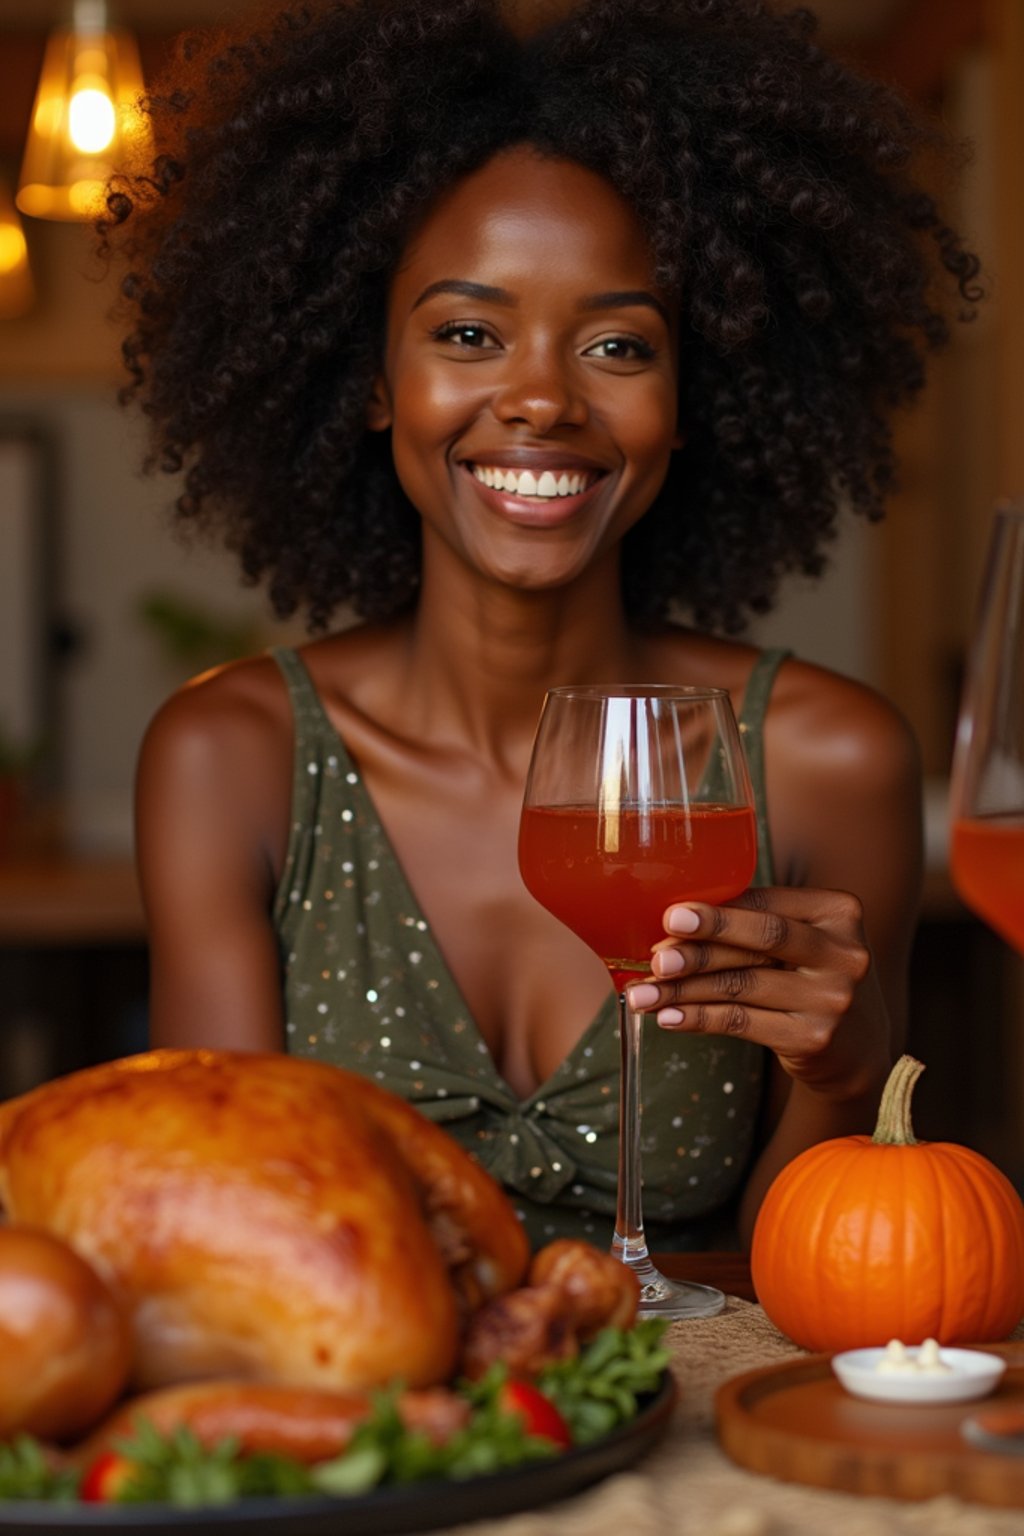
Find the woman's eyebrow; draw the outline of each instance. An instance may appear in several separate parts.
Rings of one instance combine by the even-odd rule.
[[[419,296],[411,308],[416,309],[436,294],[448,293],[480,301],[514,307],[519,303],[510,292],[501,288],[458,279],[444,279],[430,284]]]
[[[589,296],[580,301],[579,308],[586,311],[634,306],[640,305],[650,308],[660,315],[667,327],[671,324],[670,317],[665,305],[652,294],[644,290],[626,290],[602,293]]]

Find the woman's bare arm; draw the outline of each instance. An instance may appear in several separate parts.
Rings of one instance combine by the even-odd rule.
[[[273,707],[275,683],[263,660],[207,676],[174,695],[154,718],[142,745],[136,782],[136,850],[150,945],[150,1037],[151,1045],[280,1050],[282,1043],[281,977],[276,942],[269,915],[275,882],[274,862],[282,856],[290,795],[290,730]]]

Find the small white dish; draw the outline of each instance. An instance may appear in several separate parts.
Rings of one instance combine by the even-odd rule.
[[[845,1390],[860,1398],[889,1403],[934,1404],[971,1401],[985,1396],[994,1390],[1006,1369],[1006,1362],[1002,1357],[977,1350],[941,1347],[940,1360],[951,1368],[949,1372],[936,1374],[881,1373],[876,1368],[887,1352],[882,1348],[864,1348],[836,1354],[831,1361],[832,1368]],[[916,1354],[916,1349],[908,1347],[907,1354],[912,1359]]]

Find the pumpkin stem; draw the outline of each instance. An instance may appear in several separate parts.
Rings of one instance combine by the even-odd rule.
[[[917,1145],[917,1139],[913,1133],[911,1118],[911,1100],[915,1084],[925,1065],[906,1053],[898,1059],[891,1071],[882,1095],[876,1127],[872,1139],[874,1143],[892,1145]]]

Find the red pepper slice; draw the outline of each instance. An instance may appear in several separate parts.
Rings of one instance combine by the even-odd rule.
[[[568,1449],[572,1444],[572,1435],[569,1427],[562,1415],[549,1398],[530,1382],[522,1378],[510,1377],[502,1385],[498,1393],[498,1403],[502,1410],[520,1417],[528,1434],[551,1441],[561,1449]]]
[[[82,1479],[79,1489],[79,1499],[89,1502],[113,1502],[117,1500],[123,1487],[136,1470],[135,1463],[112,1449],[100,1454],[88,1467]]]

